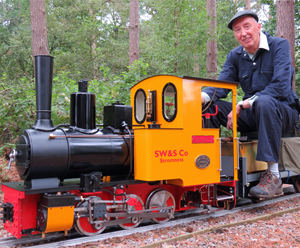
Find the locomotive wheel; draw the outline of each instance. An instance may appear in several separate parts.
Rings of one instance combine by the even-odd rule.
[[[144,210],[144,203],[142,199],[138,196],[134,194],[128,194],[127,196],[128,198],[132,198],[137,199],[137,201],[135,205],[133,206],[128,205],[127,210],[129,212],[131,211]],[[131,229],[136,227],[141,223],[142,219],[140,216],[140,218],[136,217],[132,217],[134,218],[131,218],[129,223],[127,223],[119,224],[120,227],[124,229]],[[124,217],[120,217],[117,219],[121,219]]]
[[[154,190],[148,197],[146,203],[147,209],[154,209],[160,207],[169,207],[173,206],[173,207],[170,212],[172,214],[174,213],[175,209],[175,200],[173,196],[170,192],[166,190],[158,189],[159,190]],[[169,221],[169,218],[152,218],[152,221],[159,224],[162,223]],[[169,211],[167,210],[161,210],[160,212]]]
[[[82,235],[89,236],[91,236],[99,234],[104,231],[106,227],[102,227],[101,225],[94,225],[89,223],[89,218],[87,217],[80,217],[82,218],[78,218],[75,222],[75,227],[76,231]],[[78,203],[76,207],[86,207],[88,210],[88,201],[85,201]],[[100,197],[92,196],[93,198],[97,198],[97,200],[102,200]],[[86,214],[88,214],[88,212],[83,213]],[[102,219],[97,219],[100,220]]]
[[[38,207],[37,218],[36,216],[37,220],[37,230],[40,232],[44,232],[46,228],[47,220],[47,211],[44,206],[39,205]]]

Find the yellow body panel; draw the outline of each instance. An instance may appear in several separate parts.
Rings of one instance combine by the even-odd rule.
[[[239,149],[240,151],[240,156],[248,158],[247,159],[247,172],[252,172],[266,170],[268,167],[267,163],[262,161],[258,161],[256,160],[257,150],[257,141],[251,141],[253,142],[240,143]]]
[[[71,229],[73,225],[74,217],[74,206],[65,206],[63,207],[57,207],[47,208],[47,224],[46,229],[44,233],[54,232],[59,231],[67,231]]]
[[[257,171],[262,171],[267,169],[268,167],[266,162],[256,160],[257,148],[257,140],[255,140],[251,142],[240,142],[239,147],[239,156],[247,158],[247,172],[249,173]],[[232,156],[233,154],[232,148],[232,144],[230,143],[226,143],[222,144],[222,156]]]
[[[191,139],[192,138],[190,133],[183,130],[143,129],[135,131],[135,139],[139,145],[137,145],[135,154],[140,154],[135,157],[135,179],[140,180],[152,181],[155,180],[165,180],[180,179],[177,184],[184,186],[202,184],[220,181],[219,167],[214,165],[220,165],[219,146],[219,141],[215,139],[214,143],[206,144],[192,144]],[[195,164],[196,158],[202,155],[206,155],[210,160],[210,165],[204,169],[199,169]],[[216,137],[219,132],[215,132]]]
[[[148,128],[151,123],[146,121],[139,125],[133,117],[134,130],[134,146],[135,152],[134,163],[135,179],[147,181],[165,180],[171,184],[183,186],[216,183],[220,182],[220,169],[221,149],[219,133],[220,129],[202,128],[202,114],[201,91],[204,86],[209,86],[227,88],[232,90],[232,99],[234,103],[236,102],[236,90],[237,84],[233,83],[193,78],[182,78],[171,76],[157,76],[143,80],[131,89],[131,103],[134,109],[134,98],[135,94],[140,88],[146,92],[156,90],[157,94],[156,111],[157,109],[157,124],[160,124],[160,128],[156,129]],[[166,121],[163,116],[162,96],[164,87],[167,83],[171,83],[175,85],[177,93],[177,114],[175,119],[170,122]],[[237,139],[236,124],[234,124],[234,135],[233,150],[237,159]],[[237,180],[238,160],[234,159],[234,180]],[[192,142],[193,136],[197,136],[201,142]],[[233,105],[234,117],[236,112],[235,104]]]

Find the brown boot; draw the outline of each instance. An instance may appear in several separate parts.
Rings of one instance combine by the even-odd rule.
[[[282,180],[273,174],[272,174],[270,170],[266,170],[261,176],[260,183],[250,189],[249,194],[254,197],[259,198],[271,198],[275,196],[275,195],[279,195],[282,194]]]
[[[281,184],[281,186],[276,192],[274,196],[279,196],[284,194],[283,191],[283,187]],[[281,180],[281,179],[280,178],[280,180]]]

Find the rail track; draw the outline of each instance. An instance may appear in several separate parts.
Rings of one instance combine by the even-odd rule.
[[[213,209],[209,212],[205,210],[196,209],[182,213],[176,213],[174,220],[161,224],[152,224],[150,221],[141,223],[143,224],[136,228],[128,230],[121,230],[117,227],[109,228],[105,232],[95,236],[83,237],[72,231],[66,238],[63,233],[57,233],[53,235],[48,235],[44,238],[40,235],[35,235],[31,237],[26,237],[19,239],[13,237],[0,239],[0,247],[32,247],[41,248],[67,247],[79,245],[89,242],[96,242],[118,237],[122,237],[138,233],[143,233],[162,228],[166,228],[189,223],[194,221],[205,220],[209,218],[215,218],[247,210],[265,206],[282,201],[289,200],[300,196],[300,193],[291,193],[291,187],[289,187],[284,190],[286,195],[276,198],[270,200],[266,200],[258,203],[253,203],[248,199],[244,200],[244,202],[240,202],[238,207],[231,210],[219,210]],[[198,214],[202,212],[208,212],[204,214],[200,215]]]

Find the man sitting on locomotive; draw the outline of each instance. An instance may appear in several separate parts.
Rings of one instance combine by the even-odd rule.
[[[297,123],[298,119],[299,100],[292,88],[292,82],[294,69],[291,64],[290,46],[288,41],[284,39],[270,36],[267,32],[261,32],[261,25],[258,21],[258,15],[251,11],[245,10],[235,14],[233,18],[229,21],[228,26],[233,32],[235,37],[240,44],[240,46],[230,51],[228,55],[222,71],[219,76],[219,80],[239,82],[244,93],[243,101],[239,102],[236,107],[238,131],[243,132],[258,131],[258,143],[256,160],[261,161],[266,161],[268,165],[268,169],[263,173],[259,184],[251,188],[249,193],[254,197],[261,198],[269,198],[282,193],[282,182],[280,175],[278,166],[279,154],[282,132],[292,129]],[[215,127],[222,125],[232,130],[233,122],[232,104],[225,101],[219,100],[219,98],[225,98],[229,92],[229,90],[219,88],[217,89],[211,87],[204,90],[201,94],[202,105],[207,103],[213,98],[214,105],[218,105],[219,112],[217,116],[211,118],[212,125]]]

